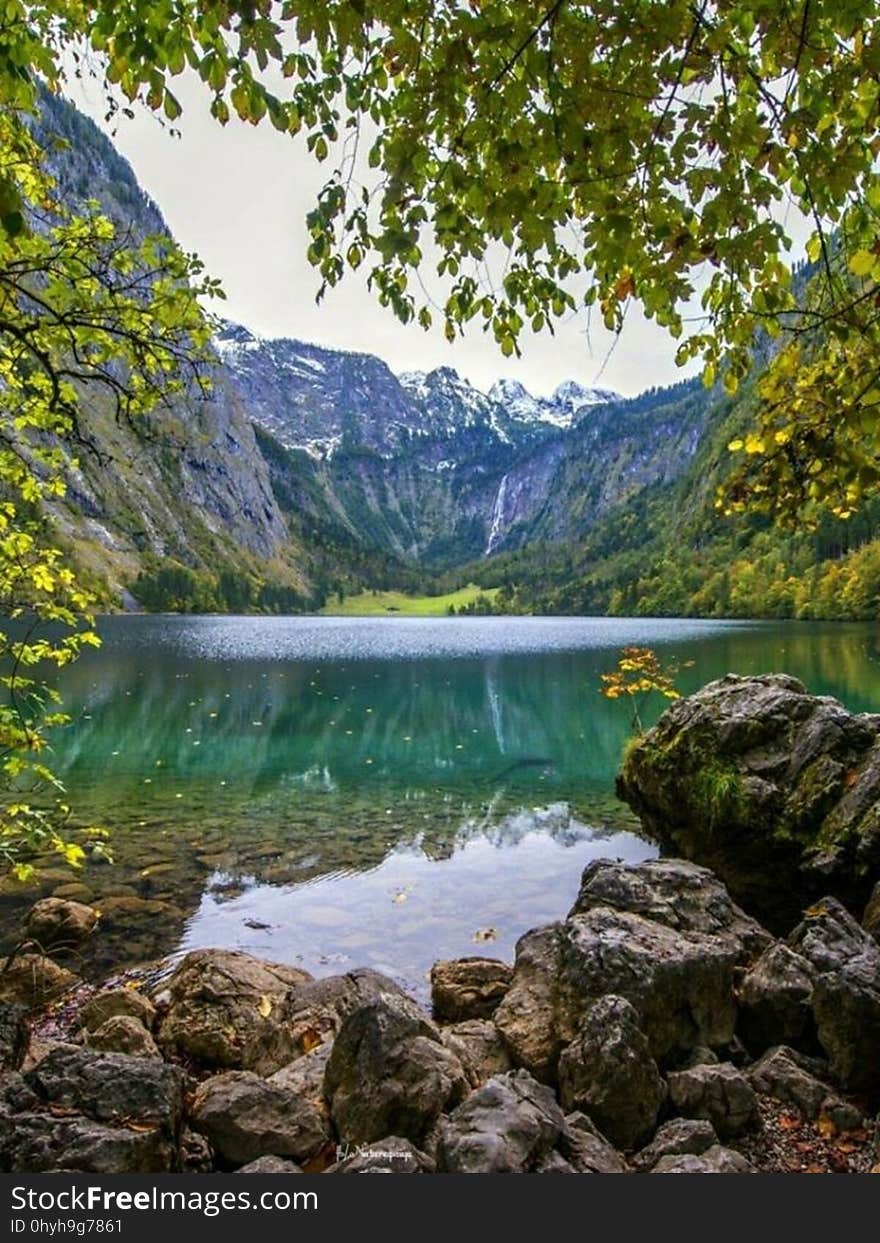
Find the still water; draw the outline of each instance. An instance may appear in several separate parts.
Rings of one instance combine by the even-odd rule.
[[[802,678],[813,691],[834,694],[854,710],[880,710],[880,646],[876,627],[865,625],[530,618],[413,619],[116,617],[102,620],[103,647],[64,673],[62,688],[73,722],[54,737],[54,764],[65,783],[79,831],[92,824],[110,829],[113,863],[91,861],[75,875],[53,865],[39,889],[0,898],[0,933],[8,946],[24,905],[55,889],[94,902],[104,913],[102,928],[81,967],[94,972],[208,945],[236,947],[325,974],[370,964],[423,996],[429,966],[436,958],[486,952],[509,959],[521,932],[566,913],[586,862],[605,855],[636,861],[654,853],[628,812],[613,797],[613,779],[629,729],[626,708],[598,695],[599,678],[626,644],[652,645],[664,659],[695,662],[679,679],[684,691],[724,674],[785,670]]]

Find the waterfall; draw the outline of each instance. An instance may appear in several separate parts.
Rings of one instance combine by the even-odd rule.
[[[504,507],[507,487],[508,477],[506,473],[501,480],[494,502],[489,533],[484,556],[488,556],[493,550],[501,533],[504,516]]]

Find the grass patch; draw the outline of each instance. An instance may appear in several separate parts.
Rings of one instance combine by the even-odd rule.
[[[480,596],[494,601],[498,588],[484,589],[472,584],[453,592],[437,596],[413,596],[397,591],[367,591],[346,598],[340,603],[334,596],[322,610],[323,615],[342,616],[420,616],[431,617],[446,616],[451,606],[458,610],[473,604]]]

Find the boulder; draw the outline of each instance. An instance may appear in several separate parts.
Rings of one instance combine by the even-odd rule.
[[[526,1067],[541,1081],[554,1082],[559,1052],[575,1038],[590,1003],[611,992],[634,1006],[654,1059],[659,1062],[699,1045],[722,1046],[733,1040],[735,1019],[732,984],[739,951],[733,938],[677,930],[640,915],[598,906],[559,923],[525,934],[517,944],[513,983],[495,1014],[495,1022],[516,1064]]]
[[[440,961],[433,964],[430,975],[433,1018],[440,1023],[454,1023],[475,1019],[487,1019],[491,1017],[509,987],[512,976],[511,966],[495,958],[470,957],[461,959]]]
[[[148,1030],[152,1030],[155,1022],[156,1008],[148,998],[134,988],[121,987],[97,992],[80,1009],[76,1017],[77,1027],[89,1031],[99,1027],[109,1019],[121,1016],[128,1016],[140,1021]]]
[[[853,715],[832,698],[810,695],[799,681],[786,675],[738,676],[731,674],[670,705],[657,724],[629,748],[618,782],[618,793],[637,813],[648,831],[665,850],[711,867],[743,903],[775,928],[787,927],[804,899],[830,890],[860,907],[868,897],[867,877],[880,871],[880,716]]]
[[[441,1029],[441,1037],[444,1043],[461,1061],[470,1084],[474,1087],[479,1087],[489,1079],[513,1069],[507,1050],[494,1023],[485,1019],[474,1019],[450,1025]]]
[[[139,1020],[129,1015],[118,1015],[108,1019],[101,1025],[86,1033],[85,1042],[89,1048],[110,1052],[119,1052],[141,1057],[161,1057],[160,1052],[151,1034]]]
[[[559,1151],[576,1173],[620,1174],[628,1172],[627,1163],[598,1129],[589,1117],[578,1111],[565,1116],[565,1129],[559,1139]]]
[[[753,1173],[754,1171],[747,1159],[737,1152],[719,1145],[715,1145],[699,1155],[671,1155],[662,1157],[651,1170],[651,1174],[730,1174]]]
[[[583,872],[580,889],[569,916],[582,914],[599,906],[630,912],[681,932],[723,937],[736,943],[739,963],[751,964],[772,942],[771,935],[733,902],[726,888],[710,870],[685,860],[672,858],[651,860],[635,865],[602,859],[590,863]]]
[[[34,1008],[56,999],[79,983],[78,977],[46,956],[34,953],[20,953],[0,961],[0,1002],[11,1002]]]
[[[799,1054],[791,1048],[780,1046],[767,1051],[748,1071],[748,1079],[757,1092],[796,1108],[808,1119],[815,1120],[821,1115],[824,1102],[832,1095],[830,1088],[817,1077],[822,1071],[822,1063]]]
[[[808,1050],[816,1048],[816,1029],[811,1005],[815,972],[810,962],[783,943],[775,943],[768,947],[743,979],[738,989],[739,1025],[743,1040],[755,1053],[775,1045],[784,1044]]]
[[[339,1031],[344,1020],[363,1005],[384,995],[406,996],[402,989],[391,979],[371,969],[360,968],[342,975],[322,978],[299,986],[290,993],[283,1008],[283,1019],[293,1047],[297,1053],[307,1052],[320,1042],[332,1041]]]
[[[293,1162],[273,1155],[258,1158],[234,1171],[235,1174],[302,1174],[300,1167]]]
[[[680,1118],[671,1120],[660,1126],[651,1142],[631,1158],[632,1167],[639,1172],[647,1172],[653,1169],[662,1158],[688,1155],[700,1156],[718,1143],[718,1138],[709,1120]]]
[[[880,1087],[880,946],[834,898],[825,898],[810,909],[789,939],[790,946],[811,964],[816,973],[811,1001],[819,1042],[828,1057],[832,1075],[842,1086],[852,1091],[872,1092]]]
[[[10,1002],[0,1002],[0,1071],[19,1070],[24,1060],[29,1042],[29,1028],[26,1019],[27,1010],[24,1006]]]
[[[158,1037],[160,1046],[170,1053],[211,1069],[246,1069],[269,1075],[289,1062],[303,1050],[285,1020],[291,992],[311,981],[311,976],[297,968],[266,962],[239,951],[209,949],[193,951],[184,957],[168,983],[169,1008],[160,1025]]]
[[[435,1163],[428,1155],[418,1149],[407,1139],[396,1136],[390,1136],[375,1143],[362,1146],[350,1155],[345,1155],[325,1172],[329,1173],[350,1174],[415,1174],[435,1172]]]
[[[324,1088],[332,1119],[342,1142],[367,1145],[389,1135],[401,1136],[420,1146],[442,1112],[456,1106],[470,1087],[460,1060],[443,1044],[439,1030],[412,1001],[401,995],[385,994],[357,1009],[344,1020],[327,1063]]]
[[[73,1046],[57,1046],[35,1068],[6,1086],[0,1106],[0,1170],[33,1172],[70,1170],[91,1173],[152,1173],[179,1169],[178,1140],[183,1109],[185,1077],[181,1069],[153,1060],[93,1052]]]
[[[80,902],[55,896],[40,899],[29,911],[25,919],[26,935],[45,950],[75,948],[89,938],[98,921],[99,913],[93,908]]]
[[[442,1173],[521,1173],[534,1171],[556,1146],[566,1130],[565,1119],[550,1089],[538,1083],[525,1071],[519,1070],[492,1079],[472,1094],[440,1123],[437,1150],[437,1166]]]
[[[222,1161],[231,1166],[240,1166],[264,1156],[288,1157],[298,1162],[306,1161],[321,1149],[327,1138],[325,1118],[305,1099],[248,1071],[230,1071],[213,1076],[198,1086],[191,1109],[191,1124],[194,1129],[205,1136]]]
[[[666,1087],[650,1051],[648,1042],[640,1027],[638,1014],[630,1003],[621,997],[608,995],[593,1003],[587,1010],[577,1037],[561,1054],[558,1071],[560,1103],[566,1112],[580,1111],[588,1115],[613,1145],[627,1151],[642,1144],[652,1135],[666,1095]]]
[[[758,1121],[758,1108],[756,1094],[748,1080],[738,1069],[728,1062],[715,1065],[702,1065],[669,1074],[667,1078],[670,1105],[675,1112],[688,1118],[709,1120],[720,1139],[733,1138],[756,1126]]]

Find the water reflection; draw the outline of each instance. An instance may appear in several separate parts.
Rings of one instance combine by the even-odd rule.
[[[391,967],[412,983],[441,952],[474,953],[473,934],[483,925],[494,927],[502,953],[526,927],[564,912],[584,863],[598,853],[640,858],[650,848],[633,835],[634,821],[613,798],[613,779],[629,728],[625,710],[597,694],[598,678],[627,642],[649,642],[668,656],[695,660],[682,682],[688,690],[730,670],[745,673],[784,669],[857,710],[880,709],[880,651],[876,627],[524,619],[472,619],[411,623],[400,620],[119,618],[104,622],[105,647],[65,673],[63,689],[76,721],[55,738],[55,758],[81,825],[104,823],[113,833],[114,866],[93,861],[76,877],[53,866],[42,887],[97,901],[105,912],[104,933],[91,951],[94,967],[167,953],[196,944],[235,944],[329,971],[340,954]],[[25,895],[4,894],[0,930],[9,942]],[[560,803],[571,809],[535,818],[534,809]]]

